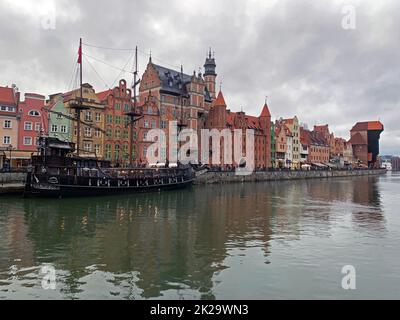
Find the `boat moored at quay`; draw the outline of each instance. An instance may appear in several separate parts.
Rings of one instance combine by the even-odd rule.
[[[75,156],[75,144],[61,141],[56,138],[40,137],[39,142],[38,154],[32,157],[32,165],[27,176],[24,195],[28,197],[34,196],[55,197],[78,197],[133,193],[157,191],[187,187],[193,183],[195,178],[195,170],[189,165],[166,166],[151,168],[134,167],[128,168],[112,168],[110,162],[87,157]]]

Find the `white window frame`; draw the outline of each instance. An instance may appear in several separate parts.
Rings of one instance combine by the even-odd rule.
[[[23,137],[23,142],[24,146],[31,146],[33,142],[33,141],[32,137],[25,137],[27,136]],[[30,142],[28,143],[26,143],[26,139],[29,139]]]
[[[53,133],[57,133],[58,131],[58,125],[54,124],[52,124],[51,129],[52,134]]]
[[[12,129],[12,121],[10,120],[6,120],[8,119],[4,120],[3,127],[5,129]],[[6,123],[9,123],[9,126],[6,125]]]
[[[3,139],[3,144],[6,145],[11,145],[12,143],[12,138],[9,136],[4,136]],[[6,138],[8,138],[8,142],[6,142]]]
[[[33,123],[29,121],[25,121],[27,122],[24,122],[24,130],[27,131],[33,131]],[[30,125],[30,129],[27,128],[28,125]]]

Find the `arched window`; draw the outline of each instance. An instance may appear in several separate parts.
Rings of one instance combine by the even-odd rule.
[[[40,113],[39,112],[35,110],[31,110],[29,113],[29,116],[40,117]]]

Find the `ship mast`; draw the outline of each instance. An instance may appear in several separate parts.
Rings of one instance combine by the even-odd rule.
[[[129,121],[130,129],[130,136],[129,151],[130,153],[129,158],[130,162],[130,166],[133,167],[134,162],[133,147],[134,143],[136,145],[136,141],[134,142],[134,127],[136,122],[143,118],[142,114],[138,113],[137,108],[137,93],[136,88],[140,83],[141,81],[138,76],[138,49],[136,45],[135,52],[134,73],[133,71],[134,77],[132,86],[133,94],[133,107],[126,115],[130,117],[130,123]],[[137,147],[135,151],[137,152]]]

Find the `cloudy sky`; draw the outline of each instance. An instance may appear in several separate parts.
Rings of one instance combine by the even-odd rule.
[[[258,115],[267,95],[273,118],[297,115],[301,121],[309,125],[329,123],[336,135],[348,138],[350,129],[356,121],[381,119],[387,129],[382,137],[382,154],[400,154],[400,67],[400,0],[363,1],[266,0],[209,0],[162,1],[100,0],[0,0],[0,86],[17,84],[21,92],[35,92],[47,95],[68,90],[72,87],[79,38],[83,37],[85,43],[108,48],[128,49],[139,45],[140,72],[144,71],[151,50],[154,62],[170,67],[183,65],[189,75],[203,65],[209,46],[215,53],[218,75],[229,108],[234,111],[244,109],[248,114]],[[131,82],[132,74],[117,69],[132,69],[132,52],[127,50],[109,50],[92,47],[83,47],[86,54],[84,81],[89,82],[99,91],[112,87],[121,76]]]

